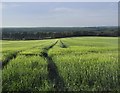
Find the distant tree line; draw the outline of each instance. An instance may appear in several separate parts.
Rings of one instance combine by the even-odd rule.
[[[46,39],[51,38],[49,39],[58,38],[72,37],[87,36],[118,36],[118,28],[116,27],[38,27],[34,28],[35,27],[31,28],[2,28],[2,39],[5,40],[35,40]]]

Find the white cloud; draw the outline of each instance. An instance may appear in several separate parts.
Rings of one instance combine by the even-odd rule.
[[[104,10],[102,9],[97,10],[91,9],[81,9],[73,8],[61,7],[57,7],[59,8],[55,8],[49,11],[53,14],[55,14],[59,16],[64,15],[69,16],[73,15],[72,16],[87,17],[103,17],[101,16],[105,17],[103,16],[110,16],[108,15],[113,16],[117,13],[116,11],[118,10],[114,11],[109,10],[109,12],[107,9],[107,12],[105,8]],[[112,12],[114,13],[111,13]]]
[[[60,8],[56,8],[52,10],[52,12],[57,13],[71,13],[77,11],[75,10],[70,8],[66,8],[62,7]]]

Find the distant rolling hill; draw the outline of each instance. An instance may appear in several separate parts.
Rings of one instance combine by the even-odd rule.
[[[35,31],[33,32],[59,32],[63,31],[61,32],[66,31],[116,31],[118,28],[115,26],[111,27],[22,27],[24,28],[20,27],[21,28],[17,27],[15,27],[5,28],[4,26],[3,31],[7,32],[6,31],[14,32],[17,31],[18,32],[22,31],[25,32],[30,31],[31,32]]]
[[[87,36],[118,36],[118,27],[114,26],[112,27],[33,27],[15,28],[17,27],[11,28],[2,28],[2,39],[7,40],[5,39],[10,40],[30,40],[45,39],[59,38],[72,37]]]

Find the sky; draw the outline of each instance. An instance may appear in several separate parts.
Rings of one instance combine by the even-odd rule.
[[[116,2],[6,2],[2,3],[2,26],[5,27],[77,27],[94,26],[117,26],[118,24],[118,3]]]
[[[119,0],[0,0],[3,2],[119,2]]]

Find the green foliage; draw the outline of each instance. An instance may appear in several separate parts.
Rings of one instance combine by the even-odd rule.
[[[118,75],[119,68],[118,67],[118,54],[117,39],[115,38],[104,38],[106,37],[100,38],[94,38],[90,37],[88,38],[84,37],[82,38],[74,38],[62,39],[69,47],[67,48],[55,47],[49,51],[49,55],[50,55],[57,66],[60,74],[63,78],[65,83],[65,86],[68,91],[117,91],[119,90]]]
[[[48,81],[47,74],[48,74],[47,69],[47,64],[46,59],[45,61],[42,57],[36,56],[29,57],[25,56],[18,56],[17,58],[10,61],[9,65],[6,65],[8,66],[4,68],[3,73],[3,91],[46,91],[50,89],[50,84],[49,86]]]
[[[81,37],[77,38],[68,38],[57,40],[38,40],[32,41],[34,40],[26,41],[3,41],[3,56],[2,60],[6,59],[10,57],[17,52],[18,52],[16,58],[11,58],[8,63],[3,69],[3,91],[33,91],[31,92],[40,91],[54,91],[62,89],[65,91],[119,91],[119,84],[118,79],[120,75],[119,73],[120,69],[118,66],[118,39],[114,37]]]
[[[43,27],[27,28],[3,28],[2,31],[3,29],[2,35],[2,39],[7,40],[38,40],[42,39],[55,38],[73,37],[86,36],[118,36],[118,27],[116,26],[112,26],[114,27]]]

